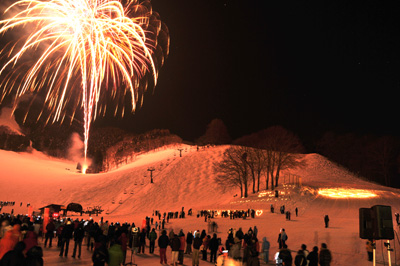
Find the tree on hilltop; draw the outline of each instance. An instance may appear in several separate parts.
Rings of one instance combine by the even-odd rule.
[[[247,171],[246,156],[249,148],[241,146],[232,146],[224,152],[222,160],[214,163],[213,168],[214,172],[216,173],[215,178],[216,183],[224,187],[238,187],[241,192],[241,197],[248,197],[248,185],[249,183]]]
[[[222,120],[220,119],[213,119],[207,126],[207,128],[205,134],[199,138],[196,142],[200,145],[212,144],[216,145],[227,144],[231,142],[231,138],[230,137],[226,126]]]
[[[255,192],[255,181],[257,178],[257,192],[259,189],[260,177],[263,172],[265,176],[266,189],[269,189],[269,182],[272,190],[278,186],[281,171],[286,169],[298,167],[302,164],[299,154],[304,151],[304,149],[298,137],[291,132],[280,126],[273,126],[252,134],[243,137],[233,142],[236,144],[249,146],[255,148],[249,150],[249,156],[248,165],[253,176],[253,192]]]

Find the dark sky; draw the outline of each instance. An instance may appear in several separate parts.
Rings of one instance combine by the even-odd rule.
[[[400,72],[399,8],[395,1],[334,1],[200,0],[152,0],[153,10],[158,12],[170,31],[170,55],[160,72],[158,84],[154,93],[145,95],[143,107],[127,117],[97,121],[94,127],[109,125],[118,126],[131,131],[140,132],[156,128],[166,128],[190,142],[205,133],[206,125],[215,117],[224,120],[233,139],[273,125],[281,125],[297,134],[303,139],[312,139],[327,131],[385,134],[400,135],[398,127]]]
[[[324,131],[388,134],[398,134],[399,92],[400,85],[399,34],[399,7],[392,1],[300,1],[174,0],[152,0],[153,10],[158,12],[169,28],[171,41],[169,57],[160,73],[159,82],[153,95],[146,95],[143,107],[133,116],[115,123],[137,131],[155,128],[167,128],[187,140],[192,140],[203,134],[208,123],[214,118],[220,118],[225,122],[232,137],[236,138],[273,125],[282,125],[304,138],[316,137]]]

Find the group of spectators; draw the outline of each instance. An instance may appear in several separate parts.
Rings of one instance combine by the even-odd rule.
[[[257,227],[251,228],[245,233],[240,229],[230,229],[224,243],[216,232],[207,235],[206,230],[197,230],[185,232],[181,229],[177,234],[173,229],[158,231],[153,226],[153,219],[146,217],[146,224],[138,227],[133,223],[123,223],[95,222],[91,219],[87,221],[83,220],[60,219],[50,220],[43,229],[42,224],[43,220],[37,220],[33,223],[29,217],[20,215],[0,215],[1,226],[0,231],[0,266],[11,265],[43,265],[43,251],[38,242],[38,237],[42,235],[45,239],[43,244],[44,248],[52,248],[54,237],[56,244],[60,251],[59,257],[68,257],[70,240],[74,239],[72,258],[81,258],[81,251],[84,240],[86,249],[92,251],[92,260],[94,266],[114,266],[125,265],[127,259],[131,258],[135,255],[147,252],[147,246],[149,254],[154,254],[156,243],[158,243],[160,259],[160,264],[167,264],[167,254],[171,254],[169,259],[172,266],[183,265],[184,257],[190,257],[192,266],[198,266],[201,260],[208,261],[217,265],[224,265],[227,260],[234,261],[235,265],[260,266],[260,259],[269,264],[269,251],[270,245],[266,238],[260,244],[257,237],[258,231]],[[296,252],[289,250],[286,243],[288,236],[282,228],[278,238],[279,251],[275,256],[276,265],[294,266],[316,265],[329,266],[332,259],[331,254],[325,243],[309,252],[305,244]],[[10,261],[20,261],[22,264],[10,264]]]
[[[6,219],[4,215],[0,215],[0,265],[3,266],[14,265],[39,266],[43,265],[43,250],[38,244],[37,238],[38,236],[38,226],[34,226],[33,222],[30,222],[28,217],[22,216],[18,216]]]

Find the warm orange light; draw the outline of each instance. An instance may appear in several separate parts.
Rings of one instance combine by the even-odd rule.
[[[375,197],[378,195],[373,192],[369,190],[357,189],[334,188],[329,188],[331,189],[320,189],[318,192],[319,195],[327,197],[336,198],[368,198]]]
[[[106,0],[18,0],[13,2],[4,12],[0,21],[0,35],[17,27],[29,28],[29,33],[22,35],[19,43],[1,50],[0,55],[6,57],[0,68],[0,75],[4,74],[0,83],[0,103],[7,94],[12,94],[16,102],[25,94],[45,90],[45,105],[50,112],[47,122],[63,121],[65,117],[71,118],[71,124],[74,119],[76,110],[82,108],[84,112],[84,153],[86,159],[90,125],[98,115],[105,115],[106,104],[112,100],[117,106],[114,113],[125,113],[125,98],[132,100],[129,105],[134,112],[137,103],[141,103],[143,93],[147,87],[141,88],[143,77],[152,76],[154,85],[157,83],[158,69],[162,64],[164,59],[157,48],[157,34],[163,31],[161,21],[157,21],[157,15],[153,14],[149,1],[145,1],[143,5],[139,0],[120,1]],[[28,53],[36,53],[38,58],[36,62],[30,63],[31,67],[23,74],[17,63],[24,61]]]
[[[88,168],[88,166],[87,165],[83,165],[82,168],[82,173],[85,174],[86,174],[86,172]]]
[[[263,214],[263,210],[257,210],[256,212],[256,216],[261,216]]]

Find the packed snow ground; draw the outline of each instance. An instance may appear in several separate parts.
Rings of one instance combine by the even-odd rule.
[[[164,212],[186,210],[193,209],[194,216],[183,219],[172,219],[165,227],[178,232],[182,227],[185,232],[208,228],[203,218],[196,218],[197,211],[205,209],[214,210],[236,209],[240,210],[255,209],[263,213],[254,219],[244,219],[214,218],[218,225],[218,235],[225,242],[229,228],[241,228],[246,232],[251,227],[257,226],[259,241],[265,236],[271,242],[270,259],[278,248],[277,240],[280,228],[285,228],[289,238],[287,244],[295,253],[304,242],[310,251],[313,246],[326,242],[333,254],[333,265],[373,265],[367,261],[365,241],[359,238],[359,208],[377,205],[391,205],[393,215],[400,210],[400,190],[382,186],[361,180],[334,163],[317,154],[304,155],[307,165],[301,169],[295,169],[285,173],[280,179],[288,181],[289,174],[301,176],[302,187],[287,183],[278,187],[281,194],[277,199],[269,192],[263,193],[264,197],[258,197],[259,193],[251,194],[246,200],[234,195],[241,195],[237,189],[225,189],[216,185],[214,181],[213,163],[221,158],[223,153],[228,146],[220,146],[197,150],[194,146],[182,145],[174,147],[168,147],[136,157],[133,162],[107,173],[82,175],[76,171],[76,162],[51,158],[39,152],[18,153],[0,150],[0,201],[16,201],[15,207],[2,207],[4,212],[9,212],[13,208],[15,213],[27,213],[27,202],[36,209],[53,203],[66,205],[72,202],[79,203],[85,208],[100,205],[104,210],[103,214],[92,218],[99,221],[101,216],[107,221],[134,222],[140,225],[145,216],[152,216],[153,210]],[[319,196],[317,192],[319,188],[337,188],[335,187],[366,189],[373,191],[378,197],[363,199],[335,199]],[[377,257],[380,264],[387,263],[387,252],[381,240],[377,242]],[[396,251],[391,253],[392,261],[400,262],[399,242],[396,234],[396,240],[390,242]],[[292,213],[292,220],[288,221],[278,211],[282,204]],[[330,218],[330,227],[325,229],[323,219],[326,213]],[[157,257],[148,259],[147,265],[157,265],[159,262]],[[147,169],[154,166],[153,178],[155,183],[150,184],[150,174]],[[270,204],[275,206],[276,213],[270,213]],[[294,210],[297,206],[300,215],[296,218]],[[183,149],[181,158],[178,148]],[[398,232],[397,225],[394,230]]]

